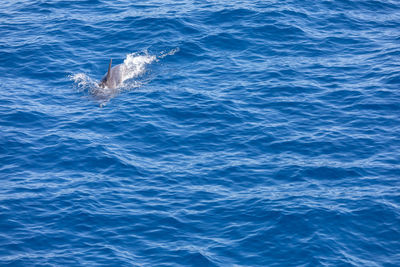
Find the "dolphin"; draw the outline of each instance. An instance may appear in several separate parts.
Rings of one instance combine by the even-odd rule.
[[[121,68],[124,67],[120,64],[113,67],[111,67],[112,65],[112,59],[110,59],[108,70],[107,72],[99,83],[99,87],[104,88],[113,89],[120,85],[123,81],[123,71],[125,71]]]

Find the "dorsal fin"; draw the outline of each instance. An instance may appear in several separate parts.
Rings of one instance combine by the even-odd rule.
[[[111,71],[112,59],[110,59],[109,66],[107,74],[106,78],[107,76],[107,79],[108,81],[111,75]]]

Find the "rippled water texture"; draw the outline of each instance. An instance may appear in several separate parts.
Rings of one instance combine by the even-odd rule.
[[[0,11],[0,266],[399,266],[400,260],[400,2],[392,0],[321,1],[140,1],[2,1]],[[123,64],[127,70],[124,82],[112,90],[100,90],[98,83],[105,74],[111,57],[114,65]]]

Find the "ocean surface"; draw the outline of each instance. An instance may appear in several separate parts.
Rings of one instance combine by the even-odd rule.
[[[90,0],[16,1],[2,0],[0,8],[0,266],[400,266],[400,0],[279,1],[110,1]],[[106,73],[110,59],[125,70],[117,88],[99,87],[98,83]]]

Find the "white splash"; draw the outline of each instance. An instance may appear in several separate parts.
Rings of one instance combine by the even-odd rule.
[[[146,66],[157,60],[156,56],[152,55],[152,56],[147,54],[141,55],[136,53],[132,53],[127,55],[126,58],[121,66],[122,71],[121,76],[122,83],[127,80],[142,75],[146,70]]]
[[[157,57],[160,59],[165,58],[167,56],[171,56],[178,52],[179,52],[180,48],[179,50],[179,47],[176,48],[169,51],[165,51],[161,52],[159,56]]]

